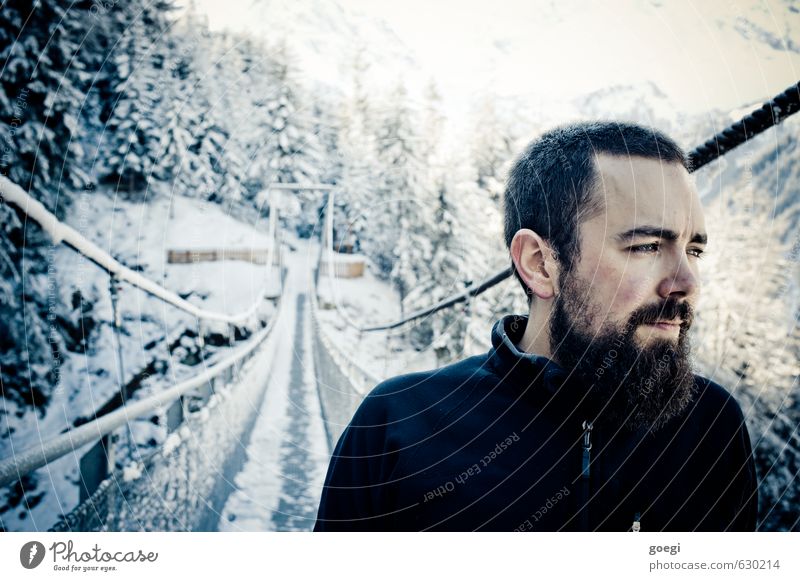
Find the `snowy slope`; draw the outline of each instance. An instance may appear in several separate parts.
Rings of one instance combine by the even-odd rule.
[[[242,262],[226,262],[166,265],[166,249],[173,248],[267,246],[266,224],[251,226],[232,219],[219,206],[181,198],[173,199],[174,217],[170,217],[169,200],[161,198],[146,204],[133,203],[100,194],[78,197],[66,222],[123,263],[200,306],[225,312],[241,312],[255,302],[265,286],[266,267]],[[4,398],[0,424],[0,442],[0,458],[6,458],[64,431],[80,418],[88,417],[119,391],[118,367],[107,274],[64,246],[54,248],[53,259],[62,300],[71,302],[78,292],[86,304],[91,304],[86,321],[85,353],[68,353],[63,359],[60,382],[47,409],[40,416],[34,411],[18,409]],[[197,330],[197,323],[191,316],[125,285],[119,294],[124,331],[121,337],[125,383],[153,362],[157,363],[153,377],[144,377],[134,397],[143,396],[167,382],[177,381],[198,372],[180,360],[180,355],[192,353],[193,341],[170,353],[166,345],[187,330]],[[38,483],[29,499],[40,498],[29,513],[21,504],[0,514],[0,520],[6,530],[35,530],[49,527],[60,513],[75,506],[78,497],[77,460],[86,450],[80,450],[36,472],[31,478]],[[164,439],[164,427],[144,420],[132,422],[130,436],[137,445],[151,446]],[[9,490],[0,491],[0,507],[10,502]],[[215,348],[208,344],[205,354],[213,361]],[[260,317],[270,317],[270,306],[266,302]],[[227,333],[225,324],[216,330]]]
[[[329,338],[340,347],[365,371],[380,380],[404,373],[433,369],[438,365],[432,348],[418,352],[408,346],[404,334],[407,329],[402,328],[394,330],[360,333],[357,329],[396,321],[401,317],[398,294],[390,285],[378,279],[373,273],[374,267],[368,263],[363,277],[351,279],[331,278],[321,275],[319,281],[320,308],[318,315]]]

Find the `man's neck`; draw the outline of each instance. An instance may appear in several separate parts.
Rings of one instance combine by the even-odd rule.
[[[557,363],[550,349],[549,320],[549,313],[542,308],[537,309],[532,306],[529,312],[529,316],[523,336],[517,347],[520,351],[540,355],[549,358]]]

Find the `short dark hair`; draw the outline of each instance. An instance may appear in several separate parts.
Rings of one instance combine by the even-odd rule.
[[[683,150],[669,137],[655,129],[629,123],[609,122],[583,122],[558,127],[547,132],[529,144],[513,165],[507,180],[504,203],[504,231],[506,244],[509,249],[515,233],[522,228],[535,231],[552,246],[563,272],[568,274],[579,259],[579,224],[603,210],[603,199],[593,195],[598,176],[594,160],[596,153],[617,156],[636,156],[681,164],[688,169],[688,160]],[[516,271],[512,260],[512,270],[525,291],[530,304],[533,294]]]

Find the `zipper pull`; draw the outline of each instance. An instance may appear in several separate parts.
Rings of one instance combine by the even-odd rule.
[[[591,457],[590,451],[592,447],[591,440],[591,433],[593,426],[591,422],[583,421],[583,447],[582,478],[588,479],[590,475],[590,468],[589,468]]]
[[[634,520],[631,531],[634,532],[640,532],[641,528],[640,518],[640,513],[636,511],[634,518]]]

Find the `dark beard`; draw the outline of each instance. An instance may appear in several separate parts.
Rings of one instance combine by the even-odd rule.
[[[685,410],[692,399],[695,391],[687,333],[694,316],[689,305],[670,298],[660,304],[644,306],[633,313],[626,324],[620,328],[604,329],[596,335],[587,334],[580,323],[598,314],[585,306],[591,296],[591,286],[571,274],[566,274],[561,292],[555,299],[549,326],[551,350],[560,365],[571,374],[575,384],[586,388],[586,403],[599,414],[597,419],[633,430],[644,428],[656,431]],[[672,320],[679,316],[682,321],[677,342],[666,339],[652,339],[644,349],[636,344],[634,334],[640,325],[658,320]]]

